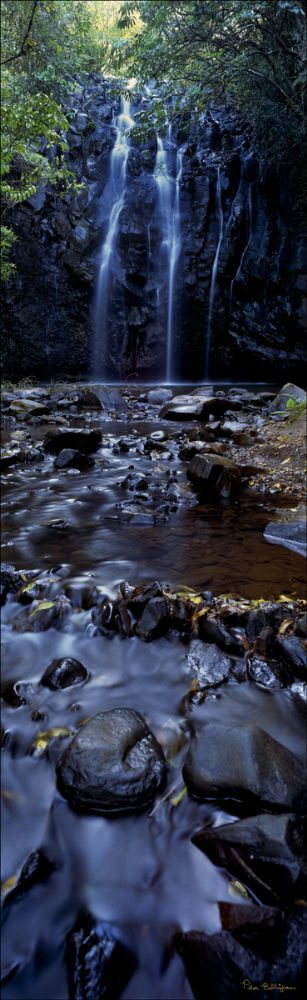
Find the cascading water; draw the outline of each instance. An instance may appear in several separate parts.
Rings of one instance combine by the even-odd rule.
[[[181,246],[180,205],[180,187],[182,172],[183,151],[177,150],[176,158],[176,176],[174,180],[168,173],[167,154],[161,138],[157,136],[157,149],[155,169],[155,177],[159,192],[159,196],[161,220],[161,231],[162,237],[161,241],[162,259],[166,255],[168,277],[167,300],[167,328],[166,351],[166,363],[165,378],[167,383],[172,381],[174,306],[174,300],[176,272]],[[171,126],[169,126],[169,143],[171,140]]]
[[[212,321],[214,304],[216,291],[216,280],[221,246],[223,238],[224,226],[224,219],[222,203],[221,188],[221,169],[219,165],[217,168],[216,193],[216,200],[219,225],[219,238],[213,263],[209,299],[209,307],[208,318],[207,335],[205,347],[205,370],[204,375],[207,380],[209,373],[209,366],[211,343]]]
[[[252,239],[253,223],[253,210],[252,187],[252,183],[249,183],[248,192],[248,238],[241,255],[240,261],[235,275],[231,282],[230,290],[229,303],[229,316],[231,319],[232,311],[233,293],[233,289],[235,284],[238,280],[240,276],[242,269],[244,260]]]
[[[126,173],[129,150],[129,142],[127,134],[134,125],[134,121],[130,114],[130,101],[122,96],[120,113],[115,120],[116,138],[111,157],[109,181],[107,187],[107,195],[111,206],[107,231],[102,248],[97,286],[96,301],[95,330],[92,367],[95,377],[103,375],[103,357],[106,346],[107,320],[110,285],[112,260],[112,256],[116,246],[119,219],[124,203],[126,180]]]

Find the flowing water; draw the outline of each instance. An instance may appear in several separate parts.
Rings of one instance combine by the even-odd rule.
[[[129,153],[129,142],[127,134],[133,127],[134,121],[130,114],[130,103],[127,98],[121,97],[121,111],[115,121],[116,131],[116,138],[111,157],[109,182],[107,188],[107,194],[110,206],[109,220],[106,235],[103,243],[97,283],[96,298],[95,333],[93,348],[92,368],[95,378],[103,375],[104,358],[106,350],[107,324],[110,301],[110,289],[118,229],[119,219],[123,208],[125,195],[127,162]]]
[[[167,150],[164,146],[162,138],[157,136],[157,149],[155,171],[155,177],[159,193],[159,199],[161,222],[161,254],[162,274],[164,267],[164,261],[166,262],[167,278],[167,310],[166,333],[166,357],[165,380],[167,384],[172,382],[173,369],[174,305],[176,286],[176,274],[181,248],[180,219],[180,186],[182,175],[183,152],[179,149],[176,154],[176,175],[174,179],[170,174],[168,168],[168,157]],[[171,125],[169,131],[169,144],[171,141]]]
[[[191,843],[192,834],[204,825],[218,825],[230,817],[213,805],[195,803],[187,796],[175,807],[170,800],[182,790],[181,763],[188,741],[181,702],[190,684],[185,667],[186,644],[177,637],[164,638],[145,644],[140,640],[92,636],[89,612],[80,610],[80,588],[94,583],[111,596],[121,579],[129,579],[135,584],[147,579],[162,578],[176,588],[182,584],[252,597],[277,597],[286,586],[300,595],[304,591],[303,559],[292,552],[268,544],[263,537],[264,524],[279,516],[274,496],[239,499],[238,503],[179,508],[167,523],[144,523],[123,518],[117,505],[128,495],[121,485],[131,467],[145,477],[152,473],[163,484],[174,469],[179,483],[185,479],[182,463],[178,462],[175,443],[180,424],[172,428],[152,411],[141,415],[136,404],[117,421],[99,413],[91,422],[103,431],[103,445],[95,458],[95,467],[87,473],[54,471],[52,456],[46,456],[43,465],[12,470],[4,477],[2,557],[17,567],[53,573],[58,582],[50,580],[50,596],[64,588],[72,600],[74,612],[64,629],[33,633],[12,628],[22,608],[12,596],[3,607],[3,686],[18,681],[33,685],[27,703],[14,708],[5,702],[1,722],[11,735],[3,754],[3,828],[5,833],[3,880],[16,875],[32,851],[41,847],[56,866],[48,881],[30,889],[24,897],[4,909],[3,955],[6,980],[2,1000],[69,1000],[64,943],[81,907],[86,907],[107,925],[115,936],[133,950],[138,964],[120,1000],[191,1000],[192,994],[181,962],[170,944],[176,929],[214,932],[220,928],[218,901],[237,901],[229,895],[229,877]],[[147,814],[114,819],[75,815],[56,788],[55,761],[62,749],[60,740],[48,754],[31,752],[39,733],[58,726],[74,732],[79,723],[100,710],[128,706],[143,713],[174,764],[169,767],[168,798],[159,800]],[[204,704],[203,716],[255,722],[299,755],[304,751],[304,724],[290,693],[284,690],[271,694],[251,684],[226,684],[217,701]],[[91,679],[82,687],[53,692],[37,684],[50,661],[61,656],[74,656],[87,667]],[[144,452],[142,442],[159,427],[170,435],[168,457]],[[61,517],[68,527],[57,530],[48,523]],[[48,427],[31,427],[31,434],[39,439]],[[122,439],[128,440],[129,451],[119,450]]]
[[[213,316],[213,310],[216,292],[216,282],[220,252],[224,230],[224,218],[222,202],[221,183],[221,169],[219,165],[217,168],[216,189],[216,196],[217,214],[219,226],[219,236],[215,255],[213,263],[209,299],[208,323],[207,328],[207,334],[205,344],[205,367],[204,378],[207,379],[209,375],[209,369],[211,346],[212,320]]]

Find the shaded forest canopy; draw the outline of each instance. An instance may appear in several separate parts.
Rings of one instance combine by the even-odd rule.
[[[138,119],[141,132],[163,127],[167,101],[172,98],[172,116],[198,116],[213,101],[233,100],[245,117],[255,149],[279,170],[286,171],[296,209],[298,225],[302,225],[304,200],[306,193],[306,160],[304,154],[304,130],[306,79],[306,14],[304,0],[188,0],[181,2],[172,0],[85,0],[18,0],[2,0],[2,117],[1,162],[2,211],[1,223],[2,279],[10,278],[13,268],[9,253],[15,238],[11,223],[11,206],[30,197],[40,183],[51,183],[63,191],[75,183],[74,175],[66,168],[65,155],[67,151],[66,132],[69,126],[69,113],[63,111],[63,100],[84,74],[95,71],[123,78],[123,88],[128,78],[134,78],[136,88],[152,79],[159,88],[159,98]]]

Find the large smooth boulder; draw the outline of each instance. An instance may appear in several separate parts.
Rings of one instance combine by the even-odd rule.
[[[270,808],[287,811],[299,806],[305,785],[305,775],[303,765],[292,752],[279,743],[263,730],[251,724],[234,725],[214,721],[205,723],[198,723],[183,769],[184,779],[190,793],[201,800],[216,799],[240,800],[247,807]]]
[[[228,498],[238,492],[241,485],[241,471],[234,463],[224,457],[213,454],[196,455],[188,467],[187,475],[201,500],[205,500],[209,497],[215,496],[219,496],[223,498]]]
[[[227,870],[234,878],[241,881],[265,903],[277,902],[281,899],[300,898],[307,892],[307,860],[304,845],[304,830],[302,821],[298,821],[293,814],[272,815],[263,814],[242,819],[234,823],[228,823],[217,828],[207,828],[196,833],[193,838],[193,843],[207,855],[214,864]]]
[[[166,774],[166,764],[162,749],[141,715],[132,709],[123,708],[100,712],[81,727],[64,753],[57,767],[59,786],[62,793],[77,810],[107,814],[113,814],[142,809],[150,804],[163,784]]]
[[[64,449],[75,449],[87,454],[98,450],[102,442],[102,435],[100,430],[85,430],[76,428],[68,430],[53,430],[47,433],[44,439],[43,444],[44,450],[52,454],[57,454]]]

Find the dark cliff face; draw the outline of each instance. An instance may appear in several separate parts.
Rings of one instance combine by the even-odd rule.
[[[209,306],[213,267],[221,234],[212,309],[209,377],[254,380],[301,379],[304,337],[304,244],[291,224],[291,207],[286,181],[278,181],[270,167],[253,157],[237,114],[231,106],[216,109],[191,124],[187,133],[179,123],[173,127],[167,155],[173,176],[176,169],[176,147],[183,149],[180,191],[181,252],[176,271],[174,293],[173,375],[178,380],[203,378],[208,330]],[[80,194],[60,196],[45,188],[13,212],[13,224],[18,237],[14,250],[17,274],[4,289],[4,370],[13,378],[29,374],[44,378],[63,375],[84,376],[90,372],[95,306],[95,286],[110,209],[107,196],[111,152],[115,137],[113,119],[119,110],[119,98],[113,95],[111,82],[92,75],[85,86],[68,99],[72,115],[68,139],[69,146],[68,163],[84,186]],[[162,258],[158,192],[154,175],[156,140],[137,147],[131,135],[123,208],[112,258],[106,336],[101,348],[106,378],[163,379],[165,372],[168,287]],[[140,97],[133,107],[134,116],[148,104],[149,98]]]

